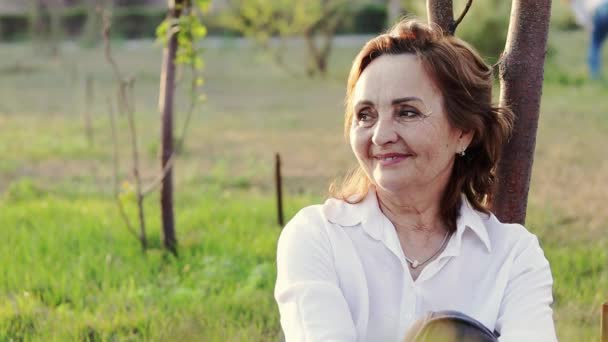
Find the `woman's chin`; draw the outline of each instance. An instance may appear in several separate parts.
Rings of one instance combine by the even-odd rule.
[[[374,179],[374,183],[376,187],[383,191],[388,192],[398,192],[403,190],[406,186],[408,182],[402,178],[384,177],[386,178]]]

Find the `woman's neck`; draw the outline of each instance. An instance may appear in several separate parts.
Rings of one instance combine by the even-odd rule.
[[[441,200],[440,196],[429,193],[410,196],[401,192],[398,195],[381,189],[376,189],[376,193],[380,208],[384,214],[392,223],[400,236],[412,241],[418,241],[423,244],[430,243],[434,236],[445,235],[446,230],[446,226],[441,218],[440,211],[440,204]]]

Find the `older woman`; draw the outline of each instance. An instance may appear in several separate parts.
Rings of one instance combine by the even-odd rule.
[[[492,71],[472,48],[460,39],[445,35],[438,29],[409,19],[398,24],[392,30],[369,41],[354,60],[347,86],[345,132],[360,166],[341,185],[332,187],[332,197],[323,204],[302,209],[283,230],[278,245],[277,263],[278,271],[275,293],[281,316],[281,322],[287,341],[402,341],[412,323],[429,312],[451,310],[466,314],[501,335],[500,341],[556,341],[552,316],[552,274],[537,239],[521,225],[501,223],[487,207],[495,179],[495,170],[502,146],[510,133],[513,117],[509,109],[492,106]]]

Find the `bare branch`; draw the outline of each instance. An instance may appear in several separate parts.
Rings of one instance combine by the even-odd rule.
[[[300,74],[287,64],[284,59],[286,48],[286,36],[281,34],[277,38],[278,40],[277,45],[274,49],[270,43],[262,44],[254,40],[260,50],[270,58],[272,62],[284,72],[291,76],[296,76]]]
[[[115,77],[122,83],[122,74],[118,65],[115,61],[112,56],[110,42],[109,33],[111,25],[111,18],[110,11],[104,10],[102,15],[103,25],[103,36],[105,57],[108,62],[112,67]]]
[[[118,85],[117,94],[118,106],[119,112],[127,114],[130,131],[133,163],[132,169],[135,182],[135,186],[139,223],[139,239],[145,252],[147,248],[147,242],[143,201],[144,197],[141,190],[141,179],[139,169],[139,159],[134,114],[134,101],[133,99],[134,77],[124,78],[117,63],[112,56],[109,38],[109,30],[111,25],[110,16],[108,11],[104,11],[103,20],[103,27],[104,47],[106,59],[112,67]],[[123,218],[126,218],[126,213],[119,200],[120,205],[119,209]]]
[[[142,183],[140,174],[139,159],[137,140],[137,135],[133,108],[133,94],[134,80],[132,77],[122,89],[123,97],[125,100],[126,111],[130,132],[132,152],[132,157],[133,161],[132,170],[135,181],[135,187],[140,227],[140,236],[144,249],[147,248],[145,218],[144,213],[143,202]]]
[[[175,150],[171,155],[169,159],[162,169],[160,174],[149,184],[148,184],[142,192],[142,195],[145,196],[156,189],[162,182],[170,169],[172,168],[173,162],[175,158]]]
[[[466,5],[463,11],[459,17],[454,21],[450,30],[450,34],[453,35],[454,35],[457,28],[461,22],[468,12],[472,4],[473,0],[468,0]]]
[[[112,104],[110,99],[108,97],[108,105],[110,121],[111,133],[113,145],[113,189],[114,197],[122,219],[124,222],[129,232],[130,232],[139,240],[140,238],[130,222],[120,198],[119,184],[118,180],[119,176],[118,173],[119,167],[118,146],[117,135],[116,130],[115,115]]]

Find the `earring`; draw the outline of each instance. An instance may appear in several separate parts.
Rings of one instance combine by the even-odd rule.
[[[465,151],[467,150],[463,150],[457,154],[461,157],[464,157],[465,155]]]

